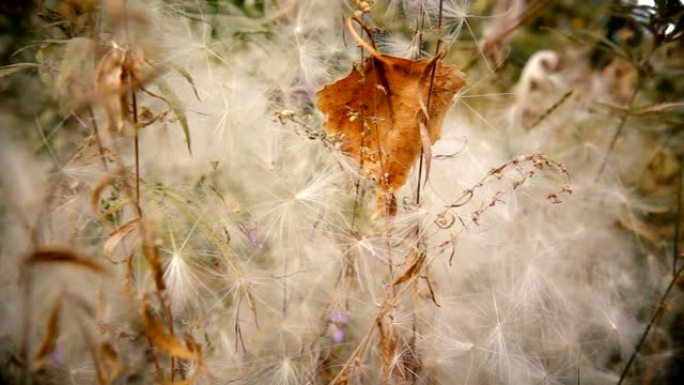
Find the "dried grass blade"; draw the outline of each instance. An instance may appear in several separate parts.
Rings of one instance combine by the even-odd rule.
[[[126,223],[111,233],[105,242],[103,247],[103,251],[104,255],[108,257],[111,256],[114,250],[119,243],[129,234],[140,226],[140,218],[136,218]]]
[[[178,340],[168,332],[165,329],[157,320],[149,306],[146,302],[143,302],[142,309],[145,332],[150,339],[153,345],[171,356],[198,362],[198,356],[197,354],[181,344]]]
[[[114,383],[114,382],[122,371],[122,366],[117,353],[113,346],[110,344],[105,342],[98,347],[98,365],[101,373],[104,373],[104,384],[108,385]]]
[[[143,225],[141,229],[143,236],[143,253],[152,272],[157,290],[161,292],[161,291],[165,290],[165,284],[163,276],[163,271],[161,261],[153,232],[149,229],[147,225]]]
[[[93,261],[80,255],[72,249],[63,247],[56,247],[43,247],[36,250],[27,258],[25,262],[27,265],[48,264],[52,263],[72,265],[73,266],[85,268],[94,272],[101,273],[106,273],[107,271],[104,267]]]
[[[394,357],[397,345],[397,338],[391,324],[390,324],[386,333],[383,327],[382,321],[378,319],[377,324],[379,330],[380,338],[379,344],[382,352],[381,366],[382,376],[382,384],[388,384],[390,373],[390,367]]]
[[[392,284],[392,286],[396,286],[402,283],[407,281],[416,275],[420,269],[423,260],[423,256],[418,252],[414,252],[414,253],[410,260],[408,265],[397,278],[396,278]]]
[[[59,336],[60,314],[61,308],[61,297],[58,297],[51,312],[46,328],[45,336],[33,360],[33,370],[36,371],[42,368],[49,357],[55,349],[57,339]]]
[[[97,213],[99,209],[99,204],[100,198],[104,189],[110,185],[115,179],[115,175],[109,175],[106,177],[97,184],[91,195],[91,206],[94,212]]]
[[[37,68],[39,64],[35,63],[17,63],[1,67],[0,68],[0,79],[11,75],[15,73],[23,70]]]
[[[426,126],[421,118],[419,122],[420,135],[423,153],[425,157],[423,157],[425,165],[425,174],[424,185],[427,184],[429,176],[431,165],[432,155],[431,142],[430,135]]]
[[[248,305],[253,315],[255,323],[257,329],[259,329],[258,315],[257,314],[256,303],[253,295],[250,290],[246,290],[246,294],[248,301]]]

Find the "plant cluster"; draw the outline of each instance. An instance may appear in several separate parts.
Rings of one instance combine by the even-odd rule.
[[[681,379],[684,265],[680,260],[682,172],[684,6],[681,1],[419,0],[43,0],[0,4],[0,24],[7,31],[0,40],[0,236],[0,383],[42,384],[553,384],[674,383]]]

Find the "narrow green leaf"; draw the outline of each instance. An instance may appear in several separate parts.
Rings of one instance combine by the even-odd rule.
[[[158,88],[166,103],[167,103],[178,120],[183,129],[189,153],[192,154],[191,147],[191,138],[185,110],[180,100],[176,94],[171,88],[166,81],[160,78],[155,82]]]
[[[184,77],[189,84],[190,84],[197,99],[197,100],[201,102],[201,100],[197,90],[196,86],[192,77],[188,71],[181,67],[180,66],[172,65],[172,68],[176,70],[180,75]]]

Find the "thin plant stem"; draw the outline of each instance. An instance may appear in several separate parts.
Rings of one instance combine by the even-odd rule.
[[[677,271],[670,282],[666,290],[662,296],[657,309],[649,323],[641,336],[621,374],[620,378],[616,385],[621,385],[626,377],[629,370],[647,337],[652,327],[665,310],[667,299],[672,289],[684,271],[684,264]]]
[[[643,81],[643,73],[650,60],[650,59],[657,47],[655,44],[640,63],[634,65],[636,70],[637,79],[634,89],[627,102],[626,106],[621,114],[613,136],[610,142],[603,160],[595,179],[598,180],[607,166],[610,157],[630,115],[633,106]]]
[[[625,108],[622,112],[619,119],[617,126],[616,124],[615,132],[609,144],[605,155],[597,174],[596,179],[600,177],[605,170],[609,161],[611,155],[618,140],[621,135],[639,90],[641,79],[640,75],[637,75],[638,77],[637,83],[634,90],[630,96],[630,97]]]
[[[439,5],[437,33],[438,37],[435,49],[435,56],[438,55],[441,47],[442,37],[443,2],[443,0],[440,0]],[[418,184],[416,194],[416,204],[420,206],[420,198],[422,178],[422,173],[424,157],[424,150],[421,144],[421,151],[419,161]],[[434,80],[437,66],[436,65],[432,67],[431,71],[426,108],[429,114],[434,86]]]
[[[628,373],[652,327],[665,310],[667,300],[672,289],[684,271],[684,264],[678,269],[673,271],[673,276],[667,288],[661,298],[655,313],[646,327],[625,366],[617,383],[617,385],[621,385]],[[681,227],[676,225],[674,237],[673,264],[673,268],[676,268],[678,256],[678,242],[680,235]],[[684,167],[680,171],[679,185],[678,192],[677,219],[676,217],[677,225],[681,221],[681,201],[682,179],[684,172]]]
[[[677,203],[675,228],[675,232],[676,236],[674,240],[673,251],[672,270],[673,278],[676,274],[677,267],[677,263],[679,256],[679,236],[681,229],[681,222],[682,200],[682,194],[684,175],[684,167],[680,172],[677,193]],[[680,168],[683,159],[680,156]]]
[[[574,91],[570,90],[565,93],[550,107],[532,124],[526,129],[531,130],[541,123],[547,118],[559,107],[572,95]]]
[[[32,309],[31,296],[32,298],[31,277],[31,273],[27,267],[24,271],[23,282],[24,287],[23,290],[23,316],[22,335],[21,348],[22,366],[21,383],[24,385],[31,385],[30,364],[30,335],[32,323],[32,319],[31,315]]]
[[[89,105],[88,110],[92,123],[93,128],[93,132],[100,156],[103,167],[105,171],[108,171],[108,168],[104,149],[98,127],[93,110]]]
[[[139,146],[138,119],[137,108],[137,100],[136,93],[133,88],[131,91],[133,110],[134,136],[134,145],[135,167],[135,200],[138,213],[141,218],[142,216],[142,212],[140,202],[140,169]]]
[[[422,38],[424,22],[423,4],[421,1],[419,11],[419,18],[417,22],[416,29],[416,33],[418,37],[418,49],[415,56],[415,60],[419,58],[422,46]],[[418,182],[416,190],[416,205],[420,205],[421,182],[422,178],[422,174],[424,155],[424,151],[421,145],[419,161],[418,178]],[[440,22],[441,20],[441,8],[440,10]],[[440,1],[440,7],[442,5]]]

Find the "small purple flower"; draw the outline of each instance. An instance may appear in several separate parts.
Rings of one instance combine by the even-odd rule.
[[[243,225],[239,223],[237,225],[239,229],[246,237],[252,246],[252,247],[256,248],[260,248],[262,245],[258,238],[256,234],[256,228],[248,228]]]
[[[333,331],[333,335],[332,338],[335,343],[340,343],[344,342],[345,337],[345,333],[343,329],[338,327],[333,327],[336,329]]]
[[[291,98],[298,104],[306,104],[313,103],[314,97],[312,90],[308,87],[304,81],[298,78],[295,81],[292,86],[290,93]]]
[[[51,354],[51,363],[56,367],[64,367],[66,364],[66,353],[62,345],[58,343],[56,343],[53,351]]]
[[[348,314],[344,311],[338,308],[336,308],[331,311],[331,313],[329,317],[329,321],[334,323],[337,324],[345,324],[349,322],[349,318]]]

